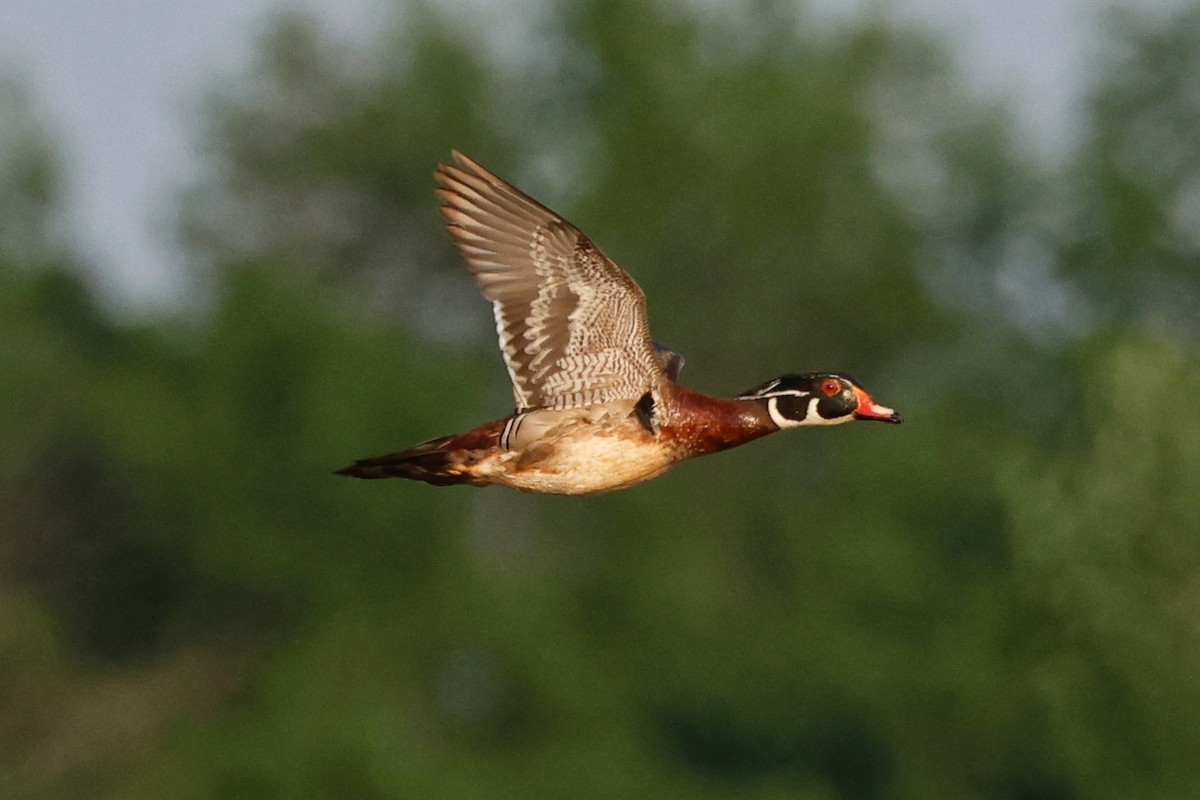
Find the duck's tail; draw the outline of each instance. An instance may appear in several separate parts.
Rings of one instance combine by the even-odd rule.
[[[472,451],[459,446],[456,440],[462,437],[447,436],[431,440],[401,451],[377,457],[358,460],[346,467],[336,471],[336,474],[363,479],[400,478],[423,481],[435,485],[470,484],[480,486],[488,482],[471,475],[470,468],[475,461]]]

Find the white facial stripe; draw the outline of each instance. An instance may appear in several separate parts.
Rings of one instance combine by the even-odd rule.
[[[781,429],[794,427],[797,423],[781,414],[778,409],[778,401],[777,397],[772,397],[768,400],[767,407],[771,420]]]
[[[791,391],[785,391],[768,395],[767,409],[771,419],[780,429],[785,429],[797,427],[804,425],[825,424],[829,422],[820,416],[816,409],[818,398],[809,396],[807,392]],[[778,407],[778,398],[783,396],[792,396],[802,398],[809,397],[804,418],[799,420],[788,417],[781,413]]]
[[[777,392],[772,392],[768,390],[780,382],[776,381],[766,387],[768,391],[762,391],[745,397],[749,399],[767,399],[767,407],[770,418],[780,429],[784,429],[796,427],[805,423],[790,418],[781,413],[778,407],[778,398],[785,396],[801,398],[808,397],[809,393],[798,390],[784,390]],[[811,402],[806,412],[806,418],[814,412],[814,406]]]
[[[815,411],[815,402],[810,408],[804,424],[807,425],[822,425],[827,426],[844,424],[853,420],[854,418],[853,414],[849,414],[831,419],[822,417]]]
[[[806,397],[810,394],[800,390],[788,389],[776,392],[768,391],[762,391],[747,395],[741,395],[740,399],[765,399],[785,396]]]
[[[762,394],[761,399],[767,399],[767,407],[771,420],[781,429],[793,428],[802,426],[829,425],[839,425],[854,419],[853,413],[844,416],[830,419],[821,416],[817,410],[817,405],[820,398],[801,391],[791,390]],[[778,397],[789,396],[801,398],[808,398],[805,411],[805,416],[799,420],[792,419],[782,414],[778,407]]]

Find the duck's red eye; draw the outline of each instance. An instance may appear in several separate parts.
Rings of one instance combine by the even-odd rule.
[[[824,394],[828,396],[832,396],[838,394],[841,390],[841,385],[837,380],[831,379],[827,379],[821,384],[821,389]]]

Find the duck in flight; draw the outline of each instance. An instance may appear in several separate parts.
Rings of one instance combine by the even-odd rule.
[[[501,352],[512,383],[515,412],[464,433],[436,438],[395,453],[357,461],[337,474],[366,479],[398,477],[436,484],[504,485],[534,493],[587,494],[624,488],[654,478],[681,460],[729,449],[782,429],[868,420],[901,423],[901,414],[877,403],[855,380],[841,373],[800,373],[778,377],[731,399],[710,397],[676,382],[684,358],[652,341],[647,321],[645,296],[637,283],[572,224],[458,152],[452,153],[456,165],[440,165],[435,173],[442,214],[455,245],[486,298],[492,302]]]

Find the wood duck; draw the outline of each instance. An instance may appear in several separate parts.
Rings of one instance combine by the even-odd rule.
[[[684,358],[650,339],[645,297],[637,283],[572,224],[458,152],[452,153],[456,166],[441,164],[435,174],[447,228],[485,297],[492,302],[501,352],[512,382],[515,413],[458,435],[436,438],[395,453],[357,461],[337,474],[366,479],[400,477],[435,484],[505,485],[533,493],[584,494],[625,488],[655,477],[682,460],[731,448],[783,429],[869,420],[901,423],[901,414],[877,403],[853,378],[839,373],[786,374],[728,400],[704,395],[676,382]]]

